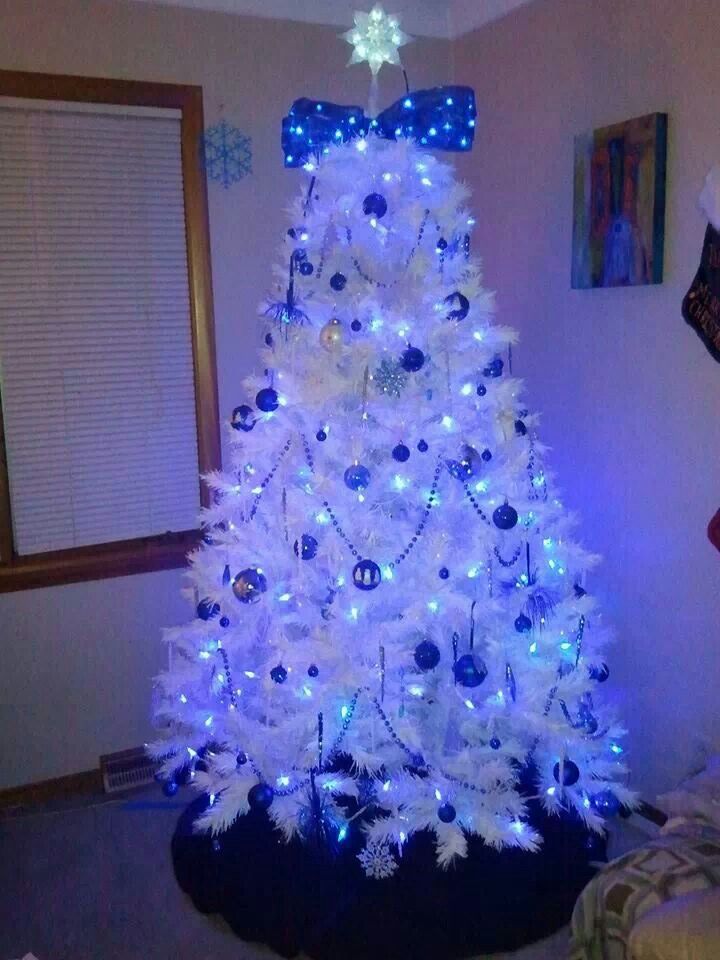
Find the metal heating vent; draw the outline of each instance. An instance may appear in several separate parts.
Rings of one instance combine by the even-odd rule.
[[[100,767],[105,793],[113,793],[123,791],[146,784],[152,783],[158,764],[146,754],[142,746],[106,755],[100,756]]]

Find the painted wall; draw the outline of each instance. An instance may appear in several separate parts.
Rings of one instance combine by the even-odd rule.
[[[707,169],[720,159],[716,65],[720,10],[717,0],[537,0],[459,41],[453,47],[457,80],[475,85],[479,111],[477,146],[460,168],[474,188],[477,220],[474,248],[484,255],[487,284],[497,290],[501,318],[519,328],[523,340],[514,355],[515,372],[527,379],[531,404],[544,412],[543,437],[553,448],[552,458],[569,507],[580,513],[583,541],[606,558],[592,582],[618,635],[611,672],[624,701],[635,781],[647,796],[682,777],[695,758],[700,737],[720,737],[717,700],[720,683],[720,558],[706,540],[705,526],[720,503],[720,369],[681,318],[680,303],[698,263],[705,224],[695,205]],[[581,291],[570,290],[573,136],[582,131],[653,111],[669,112],[669,156],[665,283],[659,287]]]
[[[280,120],[294,98],[305,95],[364,104],[368,93],[367,67],[345,68],[349,52],[333,28],[107,0],[0,0],[0,67],[5,68],[203,85],[206,119],[217,120],[223,104],[226,117],[253,138],[254,175],[227,191],[211,183],[209,194],[221,413],[227,414],[241,400],[240,379],[253,368],[258,337],[255,311],[271,280],[270,263],[285,226],[283,209],[296,188],[296,176],[282,169],[279,144]],[[150,734],[149,711],[152,676],[165,664],[160,629],[185,619],[190,611],[180,596],[181,571],[159,573],[0,596],[0,644],[3,660],[0,678],[0,788],[96,767],[98,755],[141,743]],[[447,41],[417,40],[403,56],[414,84],[422,86],[446,81],[449,49]],[[401,75],[387,71],[381,82],[381,103],[403,93]]]

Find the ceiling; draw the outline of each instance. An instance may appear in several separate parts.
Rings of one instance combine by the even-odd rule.
[[[401,17],[403,29],[410,34],[450,38],[459,36],[500,17],[531,0],[444,0],[385,0],[387,12],[397,13]],[[352,25],[354,10],[369,9],[376,0],[136,0],[136,2],[151,2],[265,17],[327,24],[346,28]]]

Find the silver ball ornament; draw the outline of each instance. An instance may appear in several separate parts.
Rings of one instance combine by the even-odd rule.
[[[333,318],[322,327],[319,333],[319,341],[322,347],[328,351],[334,351],[343,346],[343,333],[340,321],[336,318]]]

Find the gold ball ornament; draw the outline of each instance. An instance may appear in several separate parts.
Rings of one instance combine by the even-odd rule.
[[[322,347],[328,351],[333,351],[339,349],[343,344],[343,333],[340,319],[333,318],[321,328],[319,335],[319,341]]]

